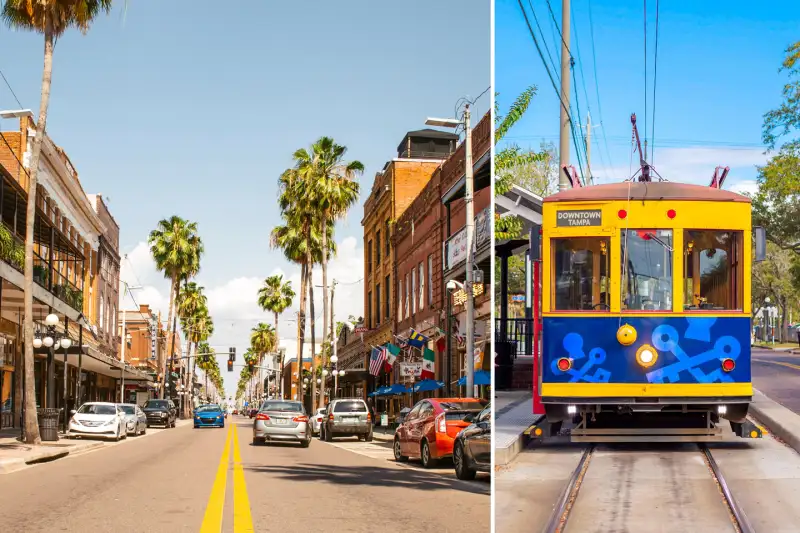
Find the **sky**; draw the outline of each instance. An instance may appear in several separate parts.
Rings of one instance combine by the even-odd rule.
[[[786,74],[779,71],[786,47],[800,38],[796,22],[800,16],[800,3],[786,1],[756,2],[710,0],[661,2],[656,14],[656,2],[621,2],[613,0],[572,0],[571,52],[575,59],[575,83],[572,89],[573,120],[585,126],[590,112],[593,127],[591,140],[592,168],[597,183],[622,181],[631,175],[631,113],[636,113],[640,135],[644,141],[646,118],[650,160],[662,177],[670,181],[709,184],[716,165],[731,167],[724,187],[739,191],[754,191],[758,165],[767,161],[761,141],[762,114],[779,105]],[[509,133],[505,141],[537,149],[543,140],[558,144],[559,122],[559,100],[527,27],[518,0],[496,0],[495,85],[501,114],[526,87],[535,85],[538,93],[526,114]],[[522,0],[524,6],[547,63],[551,65],[545,45],[555,62],[551,72],[559,87],[560,39],[552,19],[561,24],[561,2],[554,0]],[[578,169],[575,146],[571,145],[571,163]],[[656,15],[658,19],[658,57],[656,62]],[[638,153],[633,160],[633,171],[637,169]],[[648,8],[646,35],[644,5]]]
[[[335,230],[340,255],[330,264],[329,279],[339,280],[336,295],[337,317],[363,314],[362,206],[377,171],[396,154],[396,148],[407,131],[423,128],[426,116],[451,116],[460,97],[476,98],[490,86],[490,0],[410,0],[402,3],[353,0],[346,2],[239,2],[236,9],[219,9],[218,2],[183,0],[142,0],[117,4],[109,16],[101,16],[86,36],[71,30],[55,46],[52,90],[47,129],[54,141],[65,149],[76,168],[86,193],[102,193],[121,228],[122,281],[144,287],[123,301],[120,308],[135,309],[133,300],[167,312],[168,284],[155,269],[145,241],[159,220],[175,214],[196,222],[206,248],[197,282],[205,287],[216,331],[209,343],[220,351],[236,345],[239,358],[249,344],[249,331],[259,320],[274,321],[256,306],[256,292],[265,277],[282,272],[299,291],[299,270],[269,246],[269,232],[280,220],[276,199],[278,175],[292,164],[291,153],[325,135],[348,147],[347,158],[360,160],[367,169],[360,179],[362,198]],[[0,82],[0,109],[31,108],[38,114],[43,46],[41,36],[1,29],[0,34],[0,67],[11,88]],[[239,374],[225,371],[225,356],[218,357],[227,392],[234,392]],[[477,118],[489,110],[491,93],[487,92],[474,105]],[[295,324],[284,320],[278,329],[282,338],[296,338]],[[321,323],[321,289],[316,290],[316,312]],[[16,129],[15,122],[0,121],[3,130]]]

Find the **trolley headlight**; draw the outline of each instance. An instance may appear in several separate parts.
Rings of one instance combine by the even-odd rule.
[[[572,405],[568,405],[570,406],[567,406],[567,410],[568,414],[575,414],[577,413],[577,409],[576,406]]]
[[[641,366],[645,368],[649,368],[655,364],[658,358],[658,353],[652,346],[645,344],[638,349],[636,353],[636,357],[637,363]]]

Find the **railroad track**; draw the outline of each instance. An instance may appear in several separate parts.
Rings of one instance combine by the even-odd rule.
[[[590,465],[596,445],[590,445],[585,449],[579,462],[569,479],[542,533],[565,533],[571,512],[577,501],[583,480]],[[755,533],[753,528],[731,491],[711,452],[705,444],[698,444],[698,450],[702,455],[710,473],[718,488],[729,513],[734,531],[738,533]]]

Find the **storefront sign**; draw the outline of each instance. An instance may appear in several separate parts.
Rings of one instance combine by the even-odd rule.
[[[453,304],[457,306],[462,305],[466,303],[466,299],[467,293],[463,290],[459,289],[459,290],[453,293]],[[484,293],[484,284],[477,284],[473,283],[473,297],[477,297]]]
[[[444,269],[448,271],[466,260],[466,226],[449,238],[446,242],[446,255]],[[475,216],[473,251],[474,253],[479,246],[490,239],[490,212],[488,207]]]
[[[415,362],[413,363],[400,363],[399,368],[400,376],[405,378],[412,377],[417,377],[421,376],[422,368],[422,362]]]
[[[370,332],[369,328],[361,326],[354,328],[354,333],[356,334],[360,334],[367,333],[369,330]]]
[[[596,226],[602,226],[602,210],[596,209],[594,210],[569,210],[557,211],[557,227],[573,227]]]

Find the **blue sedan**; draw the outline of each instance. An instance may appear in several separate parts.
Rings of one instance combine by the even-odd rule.
[[[225,414],[219,405],[215,404],[206,404],[198,407],[194,413],[194,428],[205,427],[216,427],[225,428]]]

